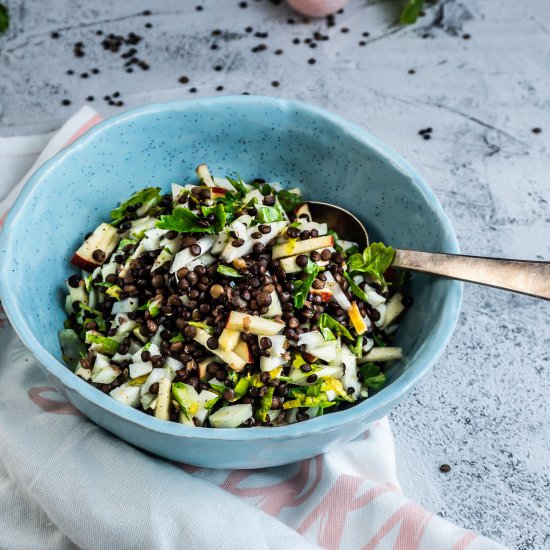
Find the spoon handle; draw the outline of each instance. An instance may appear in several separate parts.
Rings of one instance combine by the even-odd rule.
[[[403,268],[412,271],[426,273],[480,284],[550,300],[550,262],[543,262],[490,258],[471,256],[423,252],[408,250],[397,250],[393,266]]]

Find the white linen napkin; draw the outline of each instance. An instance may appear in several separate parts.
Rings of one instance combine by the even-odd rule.
[[[387,418],[372,425],[361,437],[326,455],[290,465],[255,471],[231,471],[202,469],[155,458],[110,435],[81,415],[50,385],[9,324],[0,305],[0,548],[5,549],[161,549],[194,548],[219,550],[231,548],[276,549],[306,549],[495,550],[504,546],[445,521],[402,496],[397,479],[394,444]],[[84,106],[54,134],[0,139],[0,222],[34,169],[102,119],[93,109]]]

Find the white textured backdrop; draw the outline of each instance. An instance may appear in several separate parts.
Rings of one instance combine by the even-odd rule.
[[[106,116],[149,101],[189,97],[215,94],[250,92],[305,100],[341,114],[379,136],[409,160],[433,187],[454,224],[464,253],[550,260],[550,3],[546,0],[439,0],[414,27],[396,27],[400,1],[353,0],[330,28],[325,20],[304,22],[283,3],[248,0],[244,9],[238,0],[180,0],[160,1],[5,0],[13,17],[9,31],[0,37],[0,136],[51,131],[91,95],[91,104]],[[406,494],[449,519],[516,548],[550,548],[550,404],[550,304],[493,290],[468,286],[459,325],[449,348],[434,370],[391,416],[396,436],[401,478]],[[104,50],[100,42],[110,33],[127,36],[131,31],[144,38],[137,45],[123,45],[117,53]],[[148,63],[148,71],[133,63],[127,73],[121,54],[135,47],[133,56]],[[330,40],[314,40],[315,49],[303,42],[317,30]],[[418,130],[433,127],[431,140],[422,140]],[[74,43],[83,42],[84,57],[74,56]],[[443,463],[451,464],[451,472],[443,475],[437,468]],[[122,106],[108,105],[107,96]],[[184,75],[190,82],[183,84],[177,80]],[[267,48],[252,52],[261,43]]]

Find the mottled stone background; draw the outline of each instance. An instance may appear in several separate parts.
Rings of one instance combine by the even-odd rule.
[[[238,0],[180,0],[158,1],[6,0],[12,14],[11,30],[0,38],[0,136],[53,130],[92,95],[96,99],[89,103],[106,116],[152,100],[192,97],[191,87],[197,96],[247,92],[302,99],[344,115],[383,139],[417,167],[436,192],[452,220],[464,253],[550,260],[550,3],[546,0],[442,0],[428,8],[415,27],[396,27],[400,1],[353,0],[331,28],[323,20],[304,22],[283,3],[249,0],[244,9]],[[550,548],[550,371],[550,304],[485,288],[467,287],[457,332],[442,359],[405,402],[392,413],[401,477],[406,493],[444,517],[517,548]],[[131,31],[143,37],[135,55],[151,67],[127,73],[120,55],[128,46],[116,54],[103,50],[97,31],[126,35]],[[302,42],[316,30],[331,37],[313,48]],[[109,106],[103,97],[118,91],[124,106]],[[83,41],[85,57],[75,58],[72,45]],[[417,131],[432,126],[432,140],[423,140]],[[449,474],[438,472],[442,462],[453,466]],[[251,52],[259,43],[268,46],[264,51]],[[189,84],[178,83],[180,76],[188,76]],[[265,38],[254,36],[257,31],[269,34]]]

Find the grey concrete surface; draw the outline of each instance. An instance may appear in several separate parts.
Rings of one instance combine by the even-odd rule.
[[[238,0],[146,1],[8,0],[13,26],[0,40],[0,136],[53,130],[91,95],[96,99],[89,103],[106,116],[152,100],[193,97],[190,88],[196,88],[196,96],[247,92],[301,99],[322,106],[357,122],[392,146],[417,167],[436,192],[454,224],[464,253],[550,260],[550,3],[546,0],[515,2],[508,0],[441,0],[430,7],[415,26],[404,28],[395,25],[400,1],[352,0],[330,29],[324,20],[304,22],[283,3],[249,0],[245,9]],[[549,303],[470,285],[465,290],[462,312],[454,338],[435,368],[391,416],[396,437],[401,480],[406,494],[442,516],[519,549],[550,548],[550,310]],[[151,67],[126,73],[120,55],[102,49],[101,41],[108,32],[126,36],[131,31],[143,37],[135,55]],[[312,48],[302,41],[317,30],[331,37]],[[111,106],[101,98],[119,91],[123,106]],[[72,44],[83,41],[85,57],[75,58]],[[417,131],[432,126],[432,140],[423,140]],[[437,469],[442,462],[453,468],[445,475]],[[265,51],[251,52],[259,43],[268,46]],[[190,78],[188,85],[177,82],[182,75]],[[269,33],[265,38],[253,36],[257,31]]]

